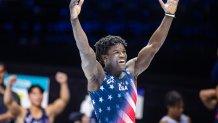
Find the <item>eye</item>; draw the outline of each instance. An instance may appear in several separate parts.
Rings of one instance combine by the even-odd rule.
[[[115,54],[119,54],[119,52],[117,51],[112,52]]]

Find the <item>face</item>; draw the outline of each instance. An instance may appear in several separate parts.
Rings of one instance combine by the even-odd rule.
[[[4,83],[3,82],[4,77],[6,73],[5,69],[4,71],[4,66],[0,64],[0,84]]]
[[[103,57],[105,64],[106,67],[112,67],[112,69],[118,71],[123,71],[121,70],[125,69],[126,65],[127,56],[125,47],[121,44],[118,44],[113,46],[108,50],[108,54],[104,56]]]
[[[174,117],[179,118],[180,118],[180,117],[182,114],[184,110],[184,103],[182,101],[178,103],[174,106],[168,107],[168,109],[171,113],[172,115],[173,113]]]
[[[41,93],[40,89],[36,87],[34,88],[33,88],[31,92],[29,94],[29,98],[32,105],[40,107],[43,99],[43,93]]]

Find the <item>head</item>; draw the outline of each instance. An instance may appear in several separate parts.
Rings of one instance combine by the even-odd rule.
[[[0,62],[0,85],[3,85],[3,82],[5,74],[7,73],[5,64],[2,62]]]
[[[121,70],[125,68],[126,60],[127,60],[127,56],[125,48],[127,46],[127,42],[126,44],[125,40],[118,36],[113,36],[109,35],[107,36],[102,38],[95,44],[97,60],[105,67],[108,68],[108,67],[114,69],[121,69]]]
[[[74,112],[69,115],[69,120],[72,121],[74,122],[72,123],[89,123],[90,119],[90,118],[83,113],[78,112]]]
[[[183,112],[184,108],[184,104],[182,96],[176,91],[171,91],[167,93],[165,97],[165,103],[168,111],[168,115],[169,114],[174,117],[176,118],[180,118],[180,117]]]
[[[44,91],[42,87],[38,85],[32,85],[28,90],[29,99],[32,105],[39,107],[41,107],[41,105],[43,98],[43,93]]]

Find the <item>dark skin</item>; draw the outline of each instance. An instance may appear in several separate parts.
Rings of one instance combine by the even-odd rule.
[[[163,18],[162,22],[158,28],[153,34],[149,40],[148,44],[140,50],[136,57],[127,61],[127,56],[126,51],[123,45],[122,44],[118,44],[114,46],[111,47],[106,55],[102,55],[102,59],[104,60],[105,68],[106,71],[115,76],[121,76],[122,74],[122,70],[125,69],[129,69],[130,73],[132,74],[136,82],[138,75],[139,75],[144,71],[147,69],[155,55],[158,51],[164,42],[165,40],[171,25],[173,18],[167,15]],[[98,90],[101,84],[105,77],[105,74],[104,69],[96,59],[96,55],[94,51],[90,46],[88,42],[88,39],[80,24],[78,17],[80,13],[84,0],[71,0],[70,7],[71,17],[71,21],[73,29],[73,31],[76,42],[77,47],[78,47],[82,63],[82,68],[86,77],[88,81],[88,90],[90,91],[94,91]],[[162,0],[159,0],[161,6],[165,12],[168,12],[172,14],[175,14],[178,3],[178,0],[169,0],[165,3],[164,4]]]

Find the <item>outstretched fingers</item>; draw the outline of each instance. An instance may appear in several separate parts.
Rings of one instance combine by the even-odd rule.
[[[78,4],[80,0],[71,0],[69,8],[70,7],[71,8],[76,5],[78,5]]]
[[[82,5],[84,1],[85,0],[79,0],[78,3],[79,1],[78,5],[81,6],[82,6]]]
[[[162,8],[165,10],[165,2],[164,4],[163,0],[159,0],[159,2]]]

